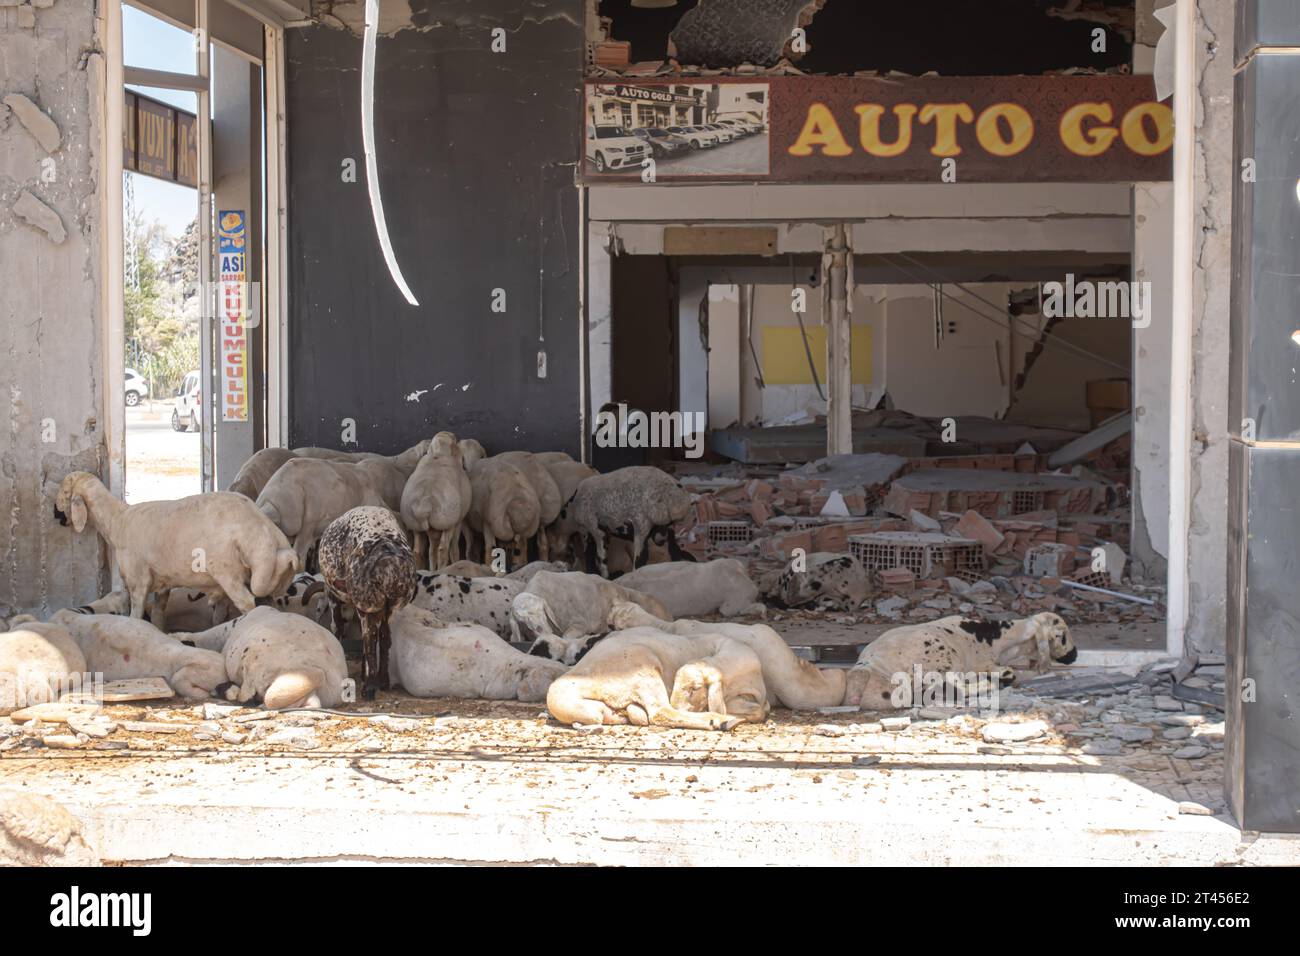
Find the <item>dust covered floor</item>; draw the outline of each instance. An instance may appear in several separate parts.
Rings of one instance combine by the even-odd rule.
[[[1278,838],[1244,841],[1226,814],[1221,793],[1223,723],[1218,707],[1173,699],[1168,671],[1151,667],[1128,674],[1078,667],[1001,694],[997,711],[921,708],[894,714],[774,712],[770,720],[724,734],[625,727],[573,729],[549,721],[541,704],[411,699],[395,693],[336,712],[271,713],[223,704],[115,705],[73,725],[0,719],[0,769],[9,787],[27,787],[52,796],[82,818],[104,859],[112,861],[420,861],[582,864],[823,863],[1223,863],[1300,861],[1300,842]],[[1032,686],[1045,681],[1066,692],[1043,695]]]

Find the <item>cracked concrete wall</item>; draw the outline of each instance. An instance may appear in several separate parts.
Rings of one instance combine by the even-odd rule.
[[[99,191],[98,187],[99,85],[94,75],[99,56],[94,6],[86,0],[58,0],[51,5],[0,6],[0,96],[9,102],[0,120],[0,281],[7,292],[0,307],[0,518],[0,610],[43,612],[90,599],[107,583],[102,549],[95,533],[75,535],[52,519],[53,493],[64,474],[81,468],[98,474],[103,455],[101,358]]]
[[[1195,282],[1193,292],[1193,339],[1191,493],[1188,642],[1199,652],[1223,653],[1225,647],[1228,528],[1228,451],[1229,327],[1231,270],[1231,215],[1233,163],[1233,50],[1234,6],[1231,0],[1198,0],[1197,76],[1199,92],[1195,143],[1196,177]]]

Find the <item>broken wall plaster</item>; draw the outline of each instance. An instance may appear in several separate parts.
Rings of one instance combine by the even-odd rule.
[[[736,67],[745,64],[774,68],[782,59],[798,61],[803,52],[793,47],[794,31],[810,24],[828,0],[700,0],[698,5],[684,14],[669,35],[667,52],[670,57],[693,65],[716,68]]]
[[[528,0],[527,11],[484,9],[484,4],[473,0],[384,0],[380,5],[379,37],[391,37],[404,30],[427,31],[444,28],[459,29],[488,29],[500,27],[510,33],[516,32],[528,24],[541,24],[556,20],[564,21],[578,27],[584,26],[568,11],[553,9],[553,5],[545,0]],[[312,13],[323,26],[350,31],[359,38],[364,34],[365,0],[312,0]]]

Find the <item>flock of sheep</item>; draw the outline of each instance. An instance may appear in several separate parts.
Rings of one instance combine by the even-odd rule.
[[[59,486],[54,515],[79,532],[91,524],[112,548],[124,588],[81,608],[60,610],[44,623],[20,615],[0,637],[0,711],[55,698],[71,674],[100,673],[106,681],[159,676],[185,697],[216,697],[270,708],[331,707],[354,698],[340,639],[360,632],[362,690],[367,699],[395,684],[414,696],[543,700],[556,720],[571,724],[623,723],[718,730],[765,719],[772,703],[802,709],[850,704],[879,709],[880,660],[895,661],[903,644],[936,666],[1022,664],[1043,668],[1072,650],[1064,622],[1043,614],[1000,632],[996,641],[964,640],[961,618],[932,622],[948,639],[948,652],[932,653],[933,640],[875,641],[852,672],[818,668],[797,658],[780,635],[765,625],[696,620],[762,613],[759,589],[738,560],[636,564],[650,538],[684,518],[692,503],[671,475],[639,466],[600,475],[565,455],[514,452],[488,457],[479,443],[443,432],[394,457],[317,450],[266,449],[250,458],[228,491],[127,506],[87,472],[70,473]],[[867,594],[865,575],[851,558],[814,555],[807,572],[777,580],[780,597],[798,603],[798,592],[857,605]],[[631,538],[632,571],[610,582],[607,539]],[[564,561],[583,561],[591,542],[601,574],[570,571]],[[507,545],[516,571],[502,573],[497,544]]]

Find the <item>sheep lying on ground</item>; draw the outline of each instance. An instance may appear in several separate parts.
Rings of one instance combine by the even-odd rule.
[[[132,617],[143,618],[148,593],[179,586],[222,592],[242,613],[253,609],[257,598],[279,594],[302,566],[283,534],[244,496],[227,492],[202,494],[171,501],[146,502],[129,506],[114,497],[93,474],[73,471],[62,480],[55,504],[55,517],[80,532],[90,520],[113,548],[121,577],[130,594]]]
[[[857,558],[851,555],[823,552],[806,555],[802,561],[790,561],[776,580],[769,596],[776,607],[791,608],[811,604],[824,608],[851,610],[859,607],[872,591],[869,577]]]
[[[540,507],[537,495],[527,478],[515,465],[496,459],[485,459],[474,463],[469,469],[472,491],[472,503],[467,519],[468,527],[483,537],[483,561],[490,562],[498,542],[511,543],[520,564],[527,562],[527,541],[537,535],[540,525]]]
[[[146,605],[146,619],[165,634],[205,630],[228,619],[237,613],[229,600],[220,590],[211,594],[195,588],[178,587],[167,589],[153,596]],[[86,605],[65,609],[80,614],[104,614],[129,615],[131,610],[130,597],[125,589],[118,589]],[[282,598],[271,599],[278,602]]]
[[[443,575],[461,577],[494,577],[493,569],[486,565],[478,562],[462,559],[436,571],[426,570],[416,571],[422,581],[436,576]]]
[[[797,657],[783,638],[771,627],[761,624],[747,625],[727,622],[673,621],[656,620],[641,608],[631,604],[619,604],[610,615],[610,624],[619,631],[635,627],[652,627],[666,632],[690,636],[718,634],[746,645],[758,655],[762,665],[762,675],[771,701],[793,710],[811,710],[823,707],[841,705],[846,685],[846,672],[841,669],[822,669]]]
[[[117,589],[87,604],[68,609],[81,614],[107,614],[130,615],[131,605],[129,593],[124,589]]]
[[[50,621],[67,629],[84,654],[87,667],[93,673],[102,673],[106,681],[161,677],[181,696],[196,699],[210,696],[227,683],[226,670],[220,654],[186,645],[164,633],[148,622],[115,615],[83,615],[67,609],[54,613]]]
[[[375,458],[352,463],[310,458],[296,458],[287,462],[274,474],[257,499],[257,508],[287,536],[299,556],[299,569],[306,570],[308,552],[331,522],[354,507],[375,506],[398,511],[406,481],[424,455],[429,443],[425,441],[392,458]]]
[[[227,689],[226,698],[242,704],[261,702],[269,709],[334,707],[344,700],[348,677],[346,661],[340,643],[329,631],[300,615],[283,613],[269,607],[260,607],[232,622],[228,622],[195,642],[207,646],[222,646],[226,677],[234,686]]]
[[[521,653],[487,629],[469,624],[446,625],[435,615],[417,607],[408,607],[394,615],[392,624],[393,642],[390,665],[391,682],[417,697],[538,701],[543,700],[552,682],[567,670],[563,664]]]
[[[416,592],[409,604],[429,612],[449,623],[474,624],[492,630],[498,637],[507,638],[511,635],[511,602],[526,587],[522,582],[493,577],[468,578],[437,574],[419,574],[417,578]]]
[[[922,674],[959,675],[995,675],[999,684],[1013,681],[1016,668],[1028,668],[1040,673],[1049,670],[1053,661],[1070,664],[1078,657],[1065,620],[1053,613],[1042,613],[1014,622],[994,622],[956,616],[890,629],[866,646],[848,675],[844,703],[868,710],[894,709],[895,691],[904,682],[911,688],[917,667]]]
[[[648,565],[618,578],[618,585],[658,598],[674,618],[715,613],[728,617],[764,613],[766,607],[758,600],[759,590],[749,577],[744,564],[736,559],[719,558],[708,562],[674,562]]]
[[[472,487],[464,467],[461,449],[454,434],[445,431],[437,434],[405,485],[400,499],[400,512],[404,525],[414,534],[414,551],[417,561],[424,560],[427,541],[427,568],[438,569],[459,558],[460,528],[472,504]]]
[[[656,468],[645,466],[633,466],[583,480],[566,508],[567,515],[576,523],[584,554],[588,537],[594,539],[600,574],[609,577],[604,534],[631,527],[633,538],[633,555],[639,556],[647,536],[657,528],[668,528],[685,518],[691,507],[690,497],[671,476]]]
[[[547,695],[547,709],[556,720],[568,724],[627,724],[706,730],[730,730],[743,721],[761,722],[769,709],[759,656],[743,643],[715,634],[685,636],[645,627],[615,632],[592,648],[583,659],[551,685]]]
[[[10,630],[0,633],[0,716],[28,706],[56,701],[87,669],[85,657],[71,634],[58,623],[38,623],[21,614],[10,621]]]
[[[235,478],[226,489],[231,492],[238,493],[255,500],[274,474],[284,463],[297,457],[292,450],[281,448],[266,448],[258,451],[248,458],[240,468]]]
[[[516,640],[534,642],[529,653],[573,664],[584,655],[593,643],[609,631],[609,615],[620,601],[635,604],[659,619],[671,619],[669,612],[658,600],[596,576],[578,572],[561,573],[542,571],[535,574],[523,593],[515,598],[511,605],[511,628]]]
[[[386,688],[388,671],[387,660],[390,637],[389,622],[392,614],[410,602],[415,594],[416,575],[413,557],[402,528],[392,512],[380,507],[359,507],[348,511],[329,525],[320,541],[320,565],[323,578],[334,608],[335,633],[342,637],[345,630],[338,605],[346,604],[360,616],[363,645],[363,687],[367,699],[373,699],[377,690]]]

